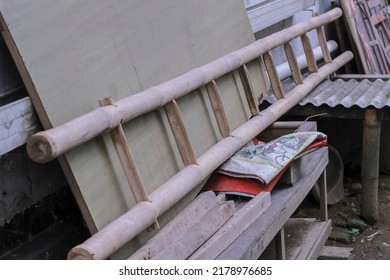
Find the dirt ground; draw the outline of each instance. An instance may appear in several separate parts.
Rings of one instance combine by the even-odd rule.
[[[360,216],[361,194],[361,184],[348,181],[344,182],[345,197],[338,203],[329,207],[328,210],[329,217],[332,221],[332,232],[326,244],[327,246],[346,247],[351,248],[352,252],[349,259],[354,260],[390,260],[390,177],[381,176],[379,181],[378,198],[378,221],[372,225],[367,224]],[[304,209],[298,210],[297,216],[311,215],[306,211],[311,211],[318,206],[314,200],[309,198],[305,203]]]
[[[331,236],[327,242],[327,245],[334,246],[344,246],[353,248],[350,259],[361,260],[382,260],[380,259],[390,260],[390,177],[381,176],[379,181],[378,198],[378,221],[372,225],[365,224],[360,215],[361,196],[359,183],[345,182],[345,196],[343,200],[335,205],[329,207],[329,216],[332,220],[333,228]]]

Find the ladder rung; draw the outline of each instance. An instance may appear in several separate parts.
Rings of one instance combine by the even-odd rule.
[[[270,52],[266,52],[265,54],[264,52],[263,58],[270,80],[272,88],[277,99],[281,99],[284,98],[284,92],[274,61],[271,53]]]
[[[307,60],[308,66],[309,71],[313,73],[316,72],[318,72],[318,68],[317,64],[313,51],[311,42],[309,38],[306,33],[302,35],[301,36],[301,40],[305,55]]]
[[[254,98],[254,94],[252,85],[250,79],[248,70],[245,64],[238,68],[238,72],[243,86],[246,97],[249,107],[252,116],[256,116],[259,115],[259,111]]]
[[[165,111],[173,133],[178,149],[184,165],[197,164],[196,158],[191,144],[181,116],[180,111],[177,104],[175,100],[170,101],[172,102],[167,103],[164,107]]]
[[[213,79],[212,81],[206,84],[206,90],[207,90],[211,105],[216,119],[218,127],[222,137],[226,137],[230,136],[230,129],[226,114],[224,108],[219,92],[216,82]]]
[[[303,79],[298,62],[293,48],[291,42],[289,42],[284,45],[284,47],[285,53],[289,64],[294,82],[298,85],[299,84],[303,84]]]

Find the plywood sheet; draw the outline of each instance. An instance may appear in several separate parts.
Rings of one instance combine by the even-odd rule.
[[[188,0],[145,1],[141,0],[69,0],[65,1],[37,0],[4,1],[0,0],[1,19],[4,29],[3,34],[43,125],[45,129],[64,123],[97,107],[99,99],[109,96],[115,101],[175,77],[185,72],[253,42],[254,38],[242,1],[230,0],[206,1],[202,4]],[[62,165],[84,216],[91,231],[99,230],[131,207],[134,202],[109,136],[103,135],[66,154],[61,160]],[[125,132],[143,182],[148,192],[151,192],[177,172],[182,166],[166,117],[161,109],[138,118],[124,125]],[[205,90],[201,89],[177,101],[197,157],[221,139]],[[238,74],[234,73],[217,79],[232,130],[250,117]],[[248,66],[257,96],[265,92],[263,76],[257,61]],[[183,202],[173,209],[181,209],[187,202]],[[174,214],[173,210],[165,216],[167,220]]]

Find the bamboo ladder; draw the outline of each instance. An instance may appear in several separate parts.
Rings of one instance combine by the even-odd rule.
[[[147,228],[158,228],[157,218],[197,186],[220,165],[250,140],[266,128],[295,105],[322,81],[352,59],[353,55],[348,51],[332,60],[326,44],[323,25],[333,21],[342,15],[341,9],[337,8],[322,15],[316,15],[311,19],[276,33],[220,58],[157,86],[113,103],[110,97],[100,101],[100,107],[63,125],[38,133],[31,137],[26,147],[31,158],[38,162],[46,162],[109,130],[128,181],[137,203],[128,211],[84,242],[71,250],[68,255],[68,259],[104,259],[108,257]],[[164,108],[182,160],[185,167],[170,179],[150,194],[146,194],[120,125],[141,115],[163,107]],[[222,139],[202,155],[196,159],[176,100],[194,90],[203,86],[206,88]],[[252,118],[233,131],[229,127],[216,79],[233,71],[238,71],[245,93]],[[250,77],[246,63],[263,58],[273,90],[278,101],[260,113],[254,95]],[[283,45],[296,87],[285,95],[270,50]],[[308,64],[308,68],[311,74],[303,79],[291,41],[300,36]],[[310,40],[306,33],[316,28],[326,65],[319,68],[315,60]],[[67,138],[62,135],[71,136]],[[97,118],[100,122],[96,123]]]

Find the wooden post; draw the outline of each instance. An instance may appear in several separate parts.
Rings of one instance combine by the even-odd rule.
[[[238,70],[239,75],[242,83],[251,114],[253,116],[259,115],[259,111],[254,98],[254,94],[252,85],[249,77],[249,73],[247,68],[246,65],[242,65]]]
[[[327,221],[328,219],[328,208],[327,191],[327,187],[326,168],[323,173],[321,175],[318,182],[319,187],[320,191],[320,219],[323,221]]]
[[[134,197],[137,203],[144,201],[149,201],[149,198],[143,185],[142,181],[135,164],[134,160],[130,151],[128,147],[128,143],[121,124],[118,125],[118,126],[110,130],[109,132],[117,154],[123,169],[124,173]],[[99,101],[100,106],[112,106],[113,104],[111,97],[107,97]],[[149,226],[148,228],[150,230],[160,229],[157,219],[150,228]]]
[[[196,157],[193,150],[190,140],[187,133],[177,104],[175,100],[174,100],[165,105],[164,108],[173,133],[178,149],[184,165],[196,164]]]
[[[376,109],[366,109],[363,127],[362,166],[361,174],[362,180],[361,210],[361,216],[369,223],[373,224],[377,222],[378,216],[378,190],[379,164],[380,140],[381,122],[378,118]]]
[[[224,108],[219,92],[216,82],[213,79],[212,81],[206,84],[206,90],[207,90],[210,101],[217,123],[220,132],[222,137],[228,137],[230,134],[230,129],[226,114]]]
[[[281,99],[284,98],[284,92],[274,61],[271,53],[270,52],[266,52],[263,56],[265,66],[269,75],[271,86],[277,99]]]
[[[284,227],[282,227],[279,232],[275,235],[275,243],[276,259],[279,260],[286,260],[286,251],[285,240]]]

